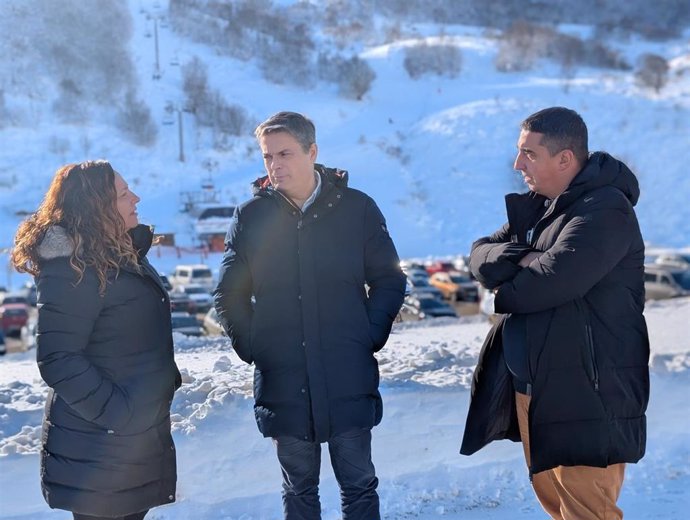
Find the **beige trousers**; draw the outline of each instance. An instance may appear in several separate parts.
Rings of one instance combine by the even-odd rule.
[[[540,504],[553,520],[622,520],[623,511],[616,505],[622,486],[624,478],[625,464],[615,464],[604,468],[581,466],[559,466],[553,469],[533,474],[532,485]],[[530,397],[516,392],[516,403],[519,426],[527,466],[530,467],[528,416]]]

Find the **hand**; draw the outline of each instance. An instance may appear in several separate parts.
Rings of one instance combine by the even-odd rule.
[[[534,251],[536,252],[531,252],[521,259],[518,265],[522,267],[526,267],[534,260],[539,257],[543,254],[542,252],[538,252]]]

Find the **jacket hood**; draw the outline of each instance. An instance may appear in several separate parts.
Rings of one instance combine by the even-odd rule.
[[[141,260],[148,252],[152,246],[154,234],[152,227],[144,224],[139,224],[127,232],[131,237],[133,246],[137,253],[137,257]]]
[[[578,195],[584,192],[606,186],[613,186],[624,193],[633,206],[637,203],[640,195],[640,190],[637,178],[625,164],[604,152],[593,152],[587,163],[581,171],[573,180],[566,192],[574,191]]]
[[[314,169],[319,175],[320,173],[323,182],[332,184],[339,187],[347,187],[349,175],[347,171],[336,168],[330,168],[318,163],[314,165]],[[252,184],[252,191],[253,195],[267,195],[274,191],[267,174],[255,180]]]

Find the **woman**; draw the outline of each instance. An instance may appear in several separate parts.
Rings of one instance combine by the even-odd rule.
[[[50,388],[43,424],[41,470],[43,494],[50,507],[72,511],[75,520],[117,519],[142,520],[151,507],[175,501],[176,461],[170,423],[170,407],[175,389],[180,386],[180,375],[174,361],[169,301],[158,275],[145,256],[152,243],[152,230],[138,223],[136,208],[139,198],[107,161],[91,161],[59,168],[37,212],[19,226],[11,259],[16,269],[34,275],[38,290],[38,325],[37,358],[41,376]]]

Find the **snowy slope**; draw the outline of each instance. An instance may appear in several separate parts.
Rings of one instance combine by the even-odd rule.
[[[374,460],[379,473],[383,518],[456,519],[530,519],[543,517],[530,489],[520,446],[506,441],[494,443],[470,458],[458,454],[468,403],[471,374],[489,324],[479,316],[396,326],[387,347],[377,355],[381,367],[384,420],[374,431]],[[161,520],[275,519],[280,517],[280,473],[270,441],[262,438],[255,427],[251,397],[251,368],[240,361],[222,338],[189,339],[175,334],[176,359],[183,373],[183,384],[173,402],[173,426],[179,461],[178,504],[154,510],[150,518]],[[690,299],[650,303],[646,311],[652,346],[652,396],[648,414],[649,434],[647,454],[639,464],[629,466],[620,502],[628,519],[684,520],[690,495],[690,411],[687,398],[690,387],[690,343],[684,329],[690,310]],[[37,453],[40,440],[40,424],[45,388],[30,352],[3,357],[0,365],[0,520],[41,520],[64,518],[64,514],[49,511],[40,497]],[[340,519],[336,485],[329,464],[324,459],[321,491],[324,520]]]

